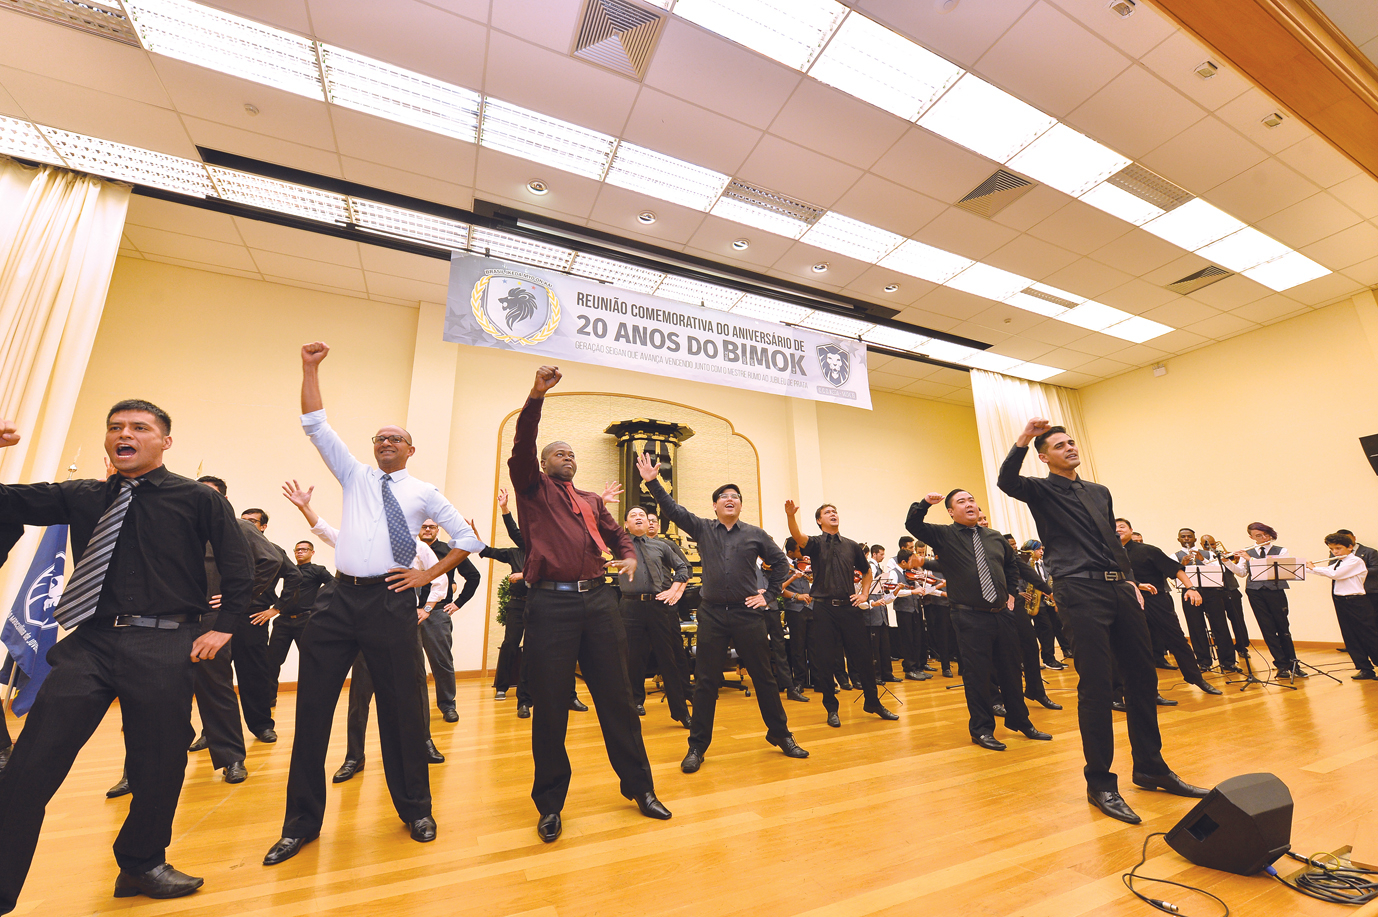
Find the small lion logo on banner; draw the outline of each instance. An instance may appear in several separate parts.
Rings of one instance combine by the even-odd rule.
[[[850,377],[850,354],[838,344],[829,344],[818,346],[816,350],[822,374],[825,380],[834,387],[840,388],[846,384]]]
[[[471,307],[475,320],[484,331],[497,340],[529,346],[541,343],[550,337],[558,327],[561,313],[559,301],[553,289],[543,279],[518,271],[495,270],[485,272],[474,285],[471,296]]]

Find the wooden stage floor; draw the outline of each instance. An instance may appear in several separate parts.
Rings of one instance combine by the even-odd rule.
[[[642,725],[660,796],[675,815],[669,822],[648,821],[618,794],[593,712],[570,714],[569,745],[575,773],[559,842],[540,843],[530,791],[529,720],[516,719],[514,693],[501,703],[476,679],[460,683],[458,724],[431,721],[436,743],[449,759],[431,770],[439,839],[425,846],[411,841],[389,803],[372,724],[366,769],[349,783],[331,787],[324,836],[283,866],[264,868],[260,859],[279,835],[292,734],[294,694],[284,693],[276,745],[251,744],[247,783],[225,785],[203,753],[192,754],[169,860],[207,883],[192,897],[170,901],[110,897],[116,870],[109,849],[129,802],[102,797],[119,775],[123,753],[117,710],[107,717],[50,807],[33,869],[16,913],[43,915],[383,915],[429,913],[491,917],[589,917],[593,915],[802,915],[836,917],[870,915],[1139,915],[1155,913],[1127,893],[1119,876],[1137,861],[1146,834],[1171,829],[1193,801],[1132,788],[1123,716],[1116,714],[1122,792],[1146,823],[1130,827],[1096,813],[1085,801],[1072,671],[1045,673],[1063,712],[1033,708],[1034,723],[1056,739],[1037,743],[1000,729],[1009,751],[993,753],[969,744],[962,692],[945,679],[897,684],[901,720],[889,724],[862,713],[858,692],[843,693],[842,730],[828,729],[820,701],[786,704],[794,735],[813,756],[792,761],[765,743],[755,699],[724,689],[718,706],[716,739],[702,770],[692,777],[678,771],[686,736],[654,695]],[[1374,815],[1378,794],[1378,682],[1350,682],[1347,657],[1316,648],[1304,660],[1335,669],[1343,685],[1313,676],[1298,692],[1273,688],[1209,697],[1160,671],[1160,688],[1182,705],[1160,710],[1167,760],[1187,781],[1207,786],[1243,772],[1270,771],[1286,782],[1295,800],[1293,848],[1307,854],[1361,841],[1355,852],[1376,860]],[[1323,915],[1340,907],[1305,898],[1266,877],[1244,878],[1191,866],[1158,839],[1142,872],[1210,888],[1243,915]],[[1147,893],[1174,902],[1187,914],[1217,915],[1217,904],[1160,885]],[[338,708],[329,762],[332,772],[344,755],[343,698]]]

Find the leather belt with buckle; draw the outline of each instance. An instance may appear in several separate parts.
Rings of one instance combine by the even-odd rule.
[[[1061,574],[1062,577],[1080,578],[1113,582],[1123,581],[1127,579],[1123,572],[1119,571],[1083,571],[1081,572]]]
[[[374,576],[370,577],[362,577],[345,574],[337,572],[336,577],[337,581],[356,586],[369,586],[387,583],[387,575]]]
[[[199,616],[181,615],[149,616],[119,615],[110,620],[112,627],[138,627],[173,630],[185,623],[194,623],[200,621]]]
[[[542,581],[532,584],[536,588],[550,591],[571,592],[588,592],[604,584],[602,579],[589,579],[591,580],[568,581]]]

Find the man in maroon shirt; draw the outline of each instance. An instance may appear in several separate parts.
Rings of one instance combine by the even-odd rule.
[[[537,460],[536,440],[544,396],[562,378],[557,366],[542,366],[517,422],[509,470],[527,549],[524,577],[528,585],[525,644],[533,705],[532,744],[535,771],[532,794],[540,815],[537,832],[544,842],[554,842],[562,830],[561,814],[572,774],[565,744],[569,710],[568,695],[577,663],[591,694],[611,764],[619,776],[623,795],[636,802],[643,816],[667,820],[672,815],[657,798],[627,675],[625,632],[614,591],[603,582],[609,566],[632,576],[636,569],[635,553],[630,538],[617,524],[597,494],[576,489],[571,482],[577,470],[573,447],[559,440],[546,445]]]

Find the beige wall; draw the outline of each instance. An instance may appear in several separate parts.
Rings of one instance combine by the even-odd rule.
[[[1231,550],[1248,544],[1245,527],[1254,520],[1273,526],[1289,552],[1310,558],[1326,557],[1322,536],[1339,528],[1352,529],[1363,543],[1378,545],[1378,480],[1357,443],[1360,436],[1378,432],[1378,404],[1371,395],[1378,383],[1374,344],[1364,327],[1378,327],[1371,294],[1307,314],[1170,360],[1166,376],[1156,377],[1146,368],[1080,390],[1101,479],[1113,490],[1116,513],[1130,518],[1148,542],[1171,548],[1179,526],[1216,536]],[[1339,635],[1326,579],[1315,578],[1291,587],[1292,632],[1298,640],[1336,641]],[[1250,615],[1251,634],[1259,636]]]

